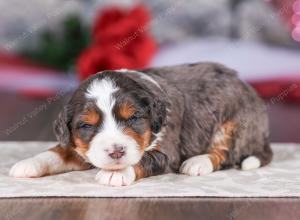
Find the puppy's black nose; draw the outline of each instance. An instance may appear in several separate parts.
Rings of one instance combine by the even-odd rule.
[[[111,152],[108,154],[111,158],[115,159],[119,159],[125,155],[125,151],[123,146],[118,145],[114,145],[113,148],[112,152]]]

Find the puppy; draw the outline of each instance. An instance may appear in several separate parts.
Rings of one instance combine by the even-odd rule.
[[[104,185],[117,186],[129,185],[141,178],[172,172],[194,176],[205,175],[221,169],[239,167],[243,170],[253,169],[268,164],[272,157],[269,141],[268,119],[264,103],[251,88],[239,79],[234,71],[219,64],[211,63],[197,63],[145,70],[141,72],[128,70],[106,71],[94,75],[82,83],[62,110],[54,124],[54,131],[59,144],[48,151],[19,162],[12,167],[10,175],[14,177],[39,177],[77,170],[85,170],[95,167],[100,168],[95,180]]]

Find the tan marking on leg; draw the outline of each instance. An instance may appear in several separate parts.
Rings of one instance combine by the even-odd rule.
[[[145,177],[145,173],[143,167],[139,164],[138,164],[134,166],[134,168],[136,176],[136,180],[140,179]]]
[[[75,167],[71,169],[82,170],[89,169],[90,167],[91,166],[87,163],[85,161],[72,147],[62,147],[58,145],[58,146],[55,147],[48,150],[57,153],[63,161],[66,166]]]
[[[228,121],[221,126],[219,131],[215,134],[212,145],[209,149],[208,151],[208,155],[211,160],[213,164],[214,170],[219,170],[224,163],[226,162],[227,158],[227,153],[230,149],[232,146],[232,140],[235,132],[236,126],[235,122],[229,121]]]
[[[134,164],[134,168],[136,176],[136,180],[147,177],[160,174],[164,172],[165,170],[164,164],[166,164],[165,161],[158,161],[153,158],[155,158],[155,154],[161,154],[160,150],[159,152],[156,148],[152,150],[147,152],[139,162],[135,166]]]

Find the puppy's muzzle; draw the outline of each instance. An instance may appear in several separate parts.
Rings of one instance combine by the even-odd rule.
[[[111,157],[113,159],[117,159],[115,160],[122,158],[125,154],[125,146],[117,144],[114,144],[112,147],[112,149],[108,150],[108,154],[110,158]]]

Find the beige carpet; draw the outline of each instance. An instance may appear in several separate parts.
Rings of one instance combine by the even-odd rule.
[[[273,149],[275,154],[273,162],[269,166],[251,171],[242,171],[234,169],[216,172],[206,176],[197,177],[193,177],[171,174],[158,176],[144,179],[137,182],[133,185],[125,187],[110,187],[98,185],[94,180],[97,170],[84,171],[67,173],[54,176],[32,179],[16,179],[8,176],[9,169],[15,162],[32,156],[45,150],[55,144],[48,142],[0,142],[0,198],[9,197],[43,197],[47,196],[82,197],[193,197],[197,196],[204,197],[300,197],[300,145],[292,144],[273,144]]]

